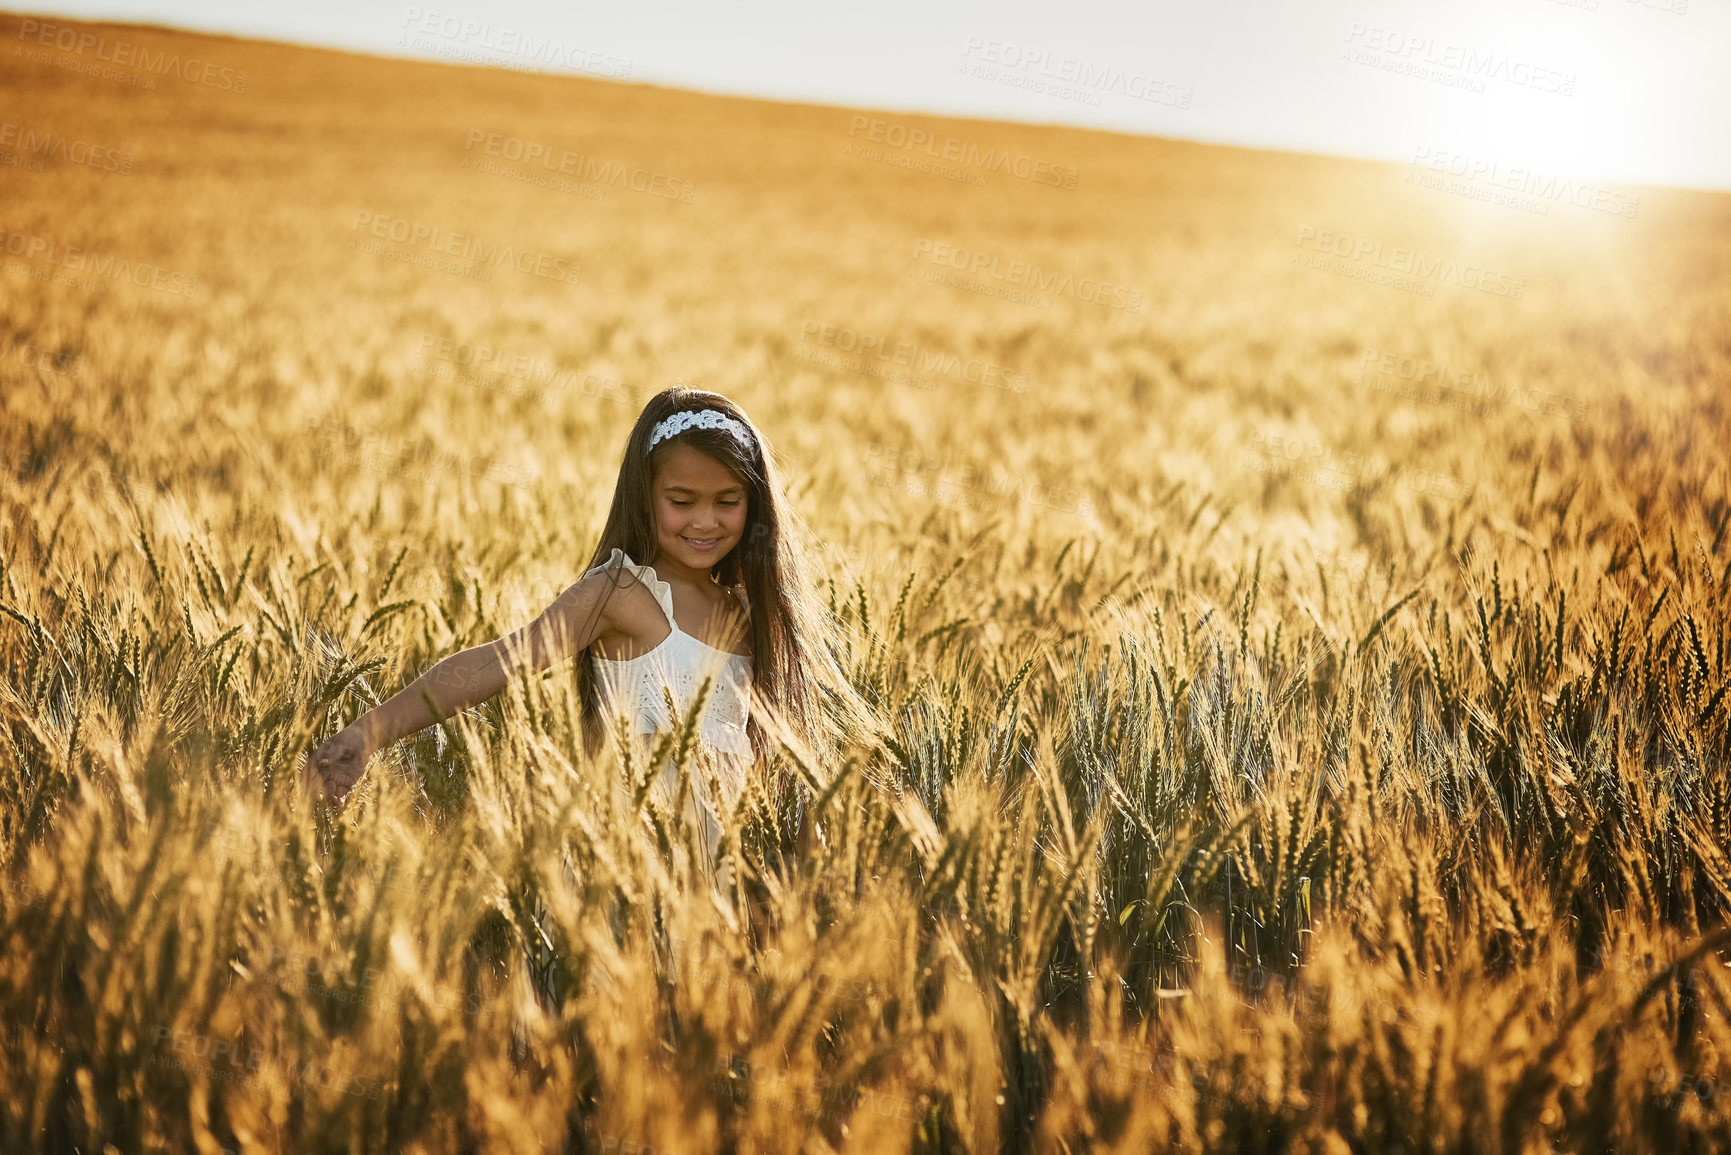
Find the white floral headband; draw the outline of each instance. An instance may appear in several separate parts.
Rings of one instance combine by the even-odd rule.
[[[720,412],[713,410],[685,410],[672,415],[655,425],[647,450],[652,450],[657,443],[694,427],[727,430],[749,453],[753,444],[752,436],[746,426]]]

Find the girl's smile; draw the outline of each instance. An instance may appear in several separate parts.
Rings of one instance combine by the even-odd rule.
[[[742,539],[748,511],[747,491],[743,480],[715,459],[687,444],[674,444],[665,454],[652,486],[658,545],[666,562],[695,580],[708,578],[709,570]]]

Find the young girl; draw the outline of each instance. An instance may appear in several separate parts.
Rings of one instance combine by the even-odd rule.
[[[494,695],[520,670],[537,672],[574,655],[583,654],[577,670],[586,753],[598,754],[610,718],[623,711],[644,745],[685,718],[705,677],[712,686],[698,720],[697,755],[682,808],[698,828],[709,856],[716,854],[723,821],[744,791],[749,768],[769,752],[765,714],[779,735],[801,742],[820,770],[832,766],[839,744],[835,729],[860,725],[867,715],[830,648],[829,623],[806,569],[805,529],[786,501],[771,448],[739,407],[721,394],[673,386],[648,401],[627,440],[606,525],[586,572],[530,624],[504,638],[449,655],[388,701],[353,722],[314,751],[310,762],[328,799],[340,805],[378,749]],[[671,805],[679,777],[670,757],[652,789],[660,804]],[[803,855],[809,837],[801,805],[797,846]],[[663,691],[670,691],[678,716],[669,716]]]

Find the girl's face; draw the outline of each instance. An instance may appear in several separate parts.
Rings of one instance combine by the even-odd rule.
[[[715,459],[685,443],[675,442],[665,455],[652,483],[652,498],[659,549],[664,556],[692,570],[708,571],[741,541],[748,511],[748,491],[742,478]]]

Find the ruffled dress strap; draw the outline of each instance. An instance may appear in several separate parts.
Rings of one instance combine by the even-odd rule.
[[[674,617],[670,585],[658,577],[652,566],[636,564],[620,547],[614,547],[608,561],[585,572],[585,578],[593,574],[608,571],[626,570],[632,573],[652,594],[666,615],[669,625],[677,630],[677,623]]]

